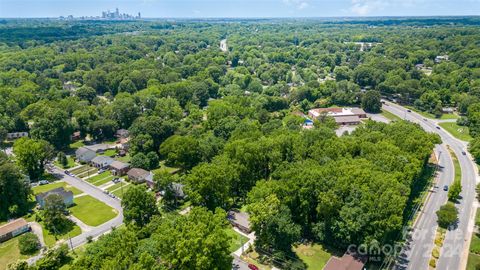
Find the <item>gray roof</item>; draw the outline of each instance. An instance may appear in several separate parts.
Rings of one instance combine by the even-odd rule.
[[[85,153],[90,152],[95,153],[95,151],[90,149],[86,147],[82,147],[78,148],[75,152],[75,155],[78,156],[84,155]]]
[[[117,170],[121,170],[129,167],[130,165],[130,164],[115,160],[110,164],[110,167]]]
[[[57,194],[61,196],[62,198],[73,197],[73,193],[74,192],[65,190],[63,187],[58,187],[60,188],[53,189],[49,191],[42,193],[36,195],[37,200],[39,199],[43,199],[52,194]]]
[[[113,148],[114,148],[114,146],[107,144],[92,144],[84,147],[87,148],[91,150],[96,152],[101,151],[107,150]]]
[[[130,177],[139,178],[146,178],[149,174],[149,172],[143,169],[139,168],[132,168],[132,169],[128,171],[127,175]]]
[[[109,165],[115,161],[115,160],[109,157],[105,156],[97,156],[91,160],[91,162],[99,164],[104,164],[105,162],[108,166]]]
[[[356,116],[340,116],[334,117],[336,123],[349,123],[360,122],[360,118],[359,117],[355,115]]]

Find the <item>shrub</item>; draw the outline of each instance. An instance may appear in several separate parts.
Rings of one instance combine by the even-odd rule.
[[[436,212],[438,219],[438,223],[441,228],[447,228],[452,225],[457,221],[458,215],[458,211],[453,203],[449,202],[448,203],[444,205]]]
[[[31,233],[25,233],[19,237],[19,245],[20,253],[24,255],[28,254],[32,254],[36,252],[39,248],[40,247],[40,243],[38,238],[35,234]]]
[[[437,259],[439,258],[440,252],[438,247],[434,247],[434,249],[432,251],[432,256]]]
[[[432,258],[429,262],[430,267],[435,268],[436,268],[436,259]]]

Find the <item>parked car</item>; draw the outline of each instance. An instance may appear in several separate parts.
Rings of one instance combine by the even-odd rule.
[[[100,174],[106,171],[104,168],[102,168],[98,170],[98,174]]]
[[[448,185],[444,185],[443,189],[444,191],[448,191]]]
[[[259,270],[259,269],[256,265],[252,264],[249,264],[248,267],[249,269],[254,270]]]
[[[41,180],[37,183],[39,183],[39,185],[44,185],[49,184],[49,181],[45,180]]]
[[[68,175],[70,175],[70,172],[67,170],[65,170],[64,173]]]

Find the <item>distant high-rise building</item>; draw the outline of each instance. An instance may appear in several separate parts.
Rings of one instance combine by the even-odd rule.
[[[119,10],[117,7],[115,13],[115,18],[120,18],[119,11]]]
[[[141,13],[139,11],[138,13],[138,19],[142,18],[141,17]]]

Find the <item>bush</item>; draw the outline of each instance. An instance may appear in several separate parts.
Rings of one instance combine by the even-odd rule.
[[[25,233],[19,237],[19,245],[20,253],[24,255],[30,254],[34,254],[39,248],[40,247],[40,243],[38,238],[35,234],[31,233]]]
[[[436,259],[432,258],[429,262],[430,267],[435,268],[436,268]]]
[[[438,219],[438,223],[441,228],[445,228],[445,229],[452,225],[457,221],[458,215],[458,211],[454,204],[450,202],[448,202],[448,203],[444,205],[436,212]]]
[[[437,259],[439,258],[440,252],[438,247],[434,247],[434,249],[432,251],[432,256]]]

